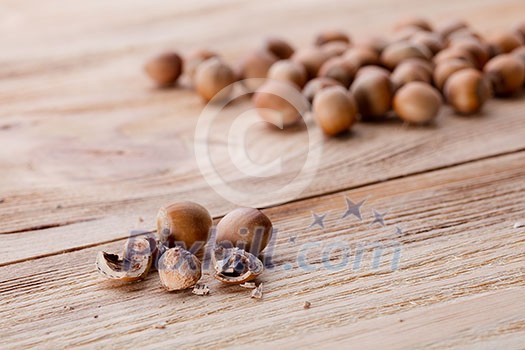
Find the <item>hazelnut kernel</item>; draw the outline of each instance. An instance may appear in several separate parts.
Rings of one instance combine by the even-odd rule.
[[[313,110],[314,118],[325,134],[332,136],[348,131],[356,121],[357,115],[357,109],[355,101],[345,88],[338,86],[332,86],[321,91],[314,97]]]
[[[201,264],[197,257],[181,247],[176,247],[167,250],[160,258],[158,270],[161,284],[167,291],[174,291],[187,289],[193,287],[198,282],[202,275],[201,270]]]
[[[165,88],[174,85],[182,73],[183,67],[183,60],[176,52],[167,52],[153,58],[146,63],[144,67],[145,71],[158,87]]]
[[[426,83],[416,81],[408,83],[399,89],[395,95],[393,101],[393,107],[396,114],[405,121],[416,124],[422,124],[427,123],[434,119],[437,116],[442,103],[441,94],[434,88]]]
[[[201,63],[197,68],[194,80],[195,88],[198,93],[204,100],[209,101],[214,98],[225,99],[230,95],[233,89],[232,85],[236,80],[236,76],[233,70],[225,63],[217,57],[213,57]]]
[[[461,114],[472,114],[480,111],[485,102],[491,97],[491,88],[488,80],[483,77],[482,73],[475,69],[471,68],[466,68],[453,73],[447,80],[444,86],[444,93],[446,100],[453,108],[457,112]]]

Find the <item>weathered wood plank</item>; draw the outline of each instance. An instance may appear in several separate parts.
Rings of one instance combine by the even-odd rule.
[[[501,341],[512,349],[525,335],[523,275],[525,241],[522,229],[513,229],[513,223],[523,218],[525,199],[525,152],[514,154],[293,203],[265,210],[279,230],[273,260],[277,267],[262,276],[266,291],[263,301],[249,300],[249,291],[234,287],[222,287],[209,278],[212,295],[201,298],[188,292],[169,294],[160,290],[157,276],[153,274],[144,282],[118,287],[100,279],[92,266],[97,249],[117,250],[121,242],[24,262],[0,268],[1,317],[5,323],[3,338],[8,347],[39,346],[167,346],[223,347],[268,342],[287,347],[315,342],[349,342],[358,348],[393,341],[396,348],[441,348],[445,346],[484,346]],[[338,271],[328,271],[321,253],[331,244],[347,244],[351,253],[349,263]],[[340,219],[345,209],[344,196],[356,201],[369,197],[363,206],[363,222],[354,217]],[[296,261],[307,243],[321,244],[308,250],[307,263],[316,271],[305,271]],[[310,228],[311,212],[328,213],[324,229]],[[384,251],[377,269],[372,268],[372,243],[383,244]],[[387,213],[385,219],[386,227],[372,225],[372,209]],[[360,269],[353,270],[358,245],[368,243]],[[399,269],[392,271],[391,264],[396,245],[402,247]],[[341,250],[334,250],[328,264],[336,265],[342,261]],[[312,303],[311,309],[305,311],[301,305],[307,300]],[[167,321],[166,329],[155,329],[154,325]],[[405,232],[400,235],[396,233],[396,225]]]
[[[105,2],[93,2],[82,11],[75,6],[60,6],[61,11],[42,12],[31,6],[31,0],[4,4],[5,34],[0,40],[4,49],[0,67],[0,99],[2,106],[0,113],[0,161],[1,177],[0,232],[13,234],[0,236],[9,246],[1,261],[6,262],[84,246],[123,237],[141,215],[149,226],[158,207],[172,201],[189,197],[208,206],[215,217],[223,214],[233,206],[216,194],[203,179],[194,160],[193,137],[196,119],[202,107],[199,98],[189,91],[153,91],[139,69],[145,58],[160,48],[174,46],[186,52],[195,47],[210,46],[224,53],[231,61],[256,44],[267,32],[280,33],[304,45],[321,28],[341,26],[358,36],[368,31],[369,18],[376,18],[377,32],[384,32],[401,16],[422,11],[409,0],[393,4],[377,1],[364,6],[357,2],[323,2],[321,13],[318,3],[282,2],[248,3],[231,0],[202,13],[199,5],[167,2],[153,8],[148,2],[136,3],[132,12],[126,2],[114,2],[110,8]],[[350,138],[325,141],[322,160],[315,179],[299,199],[524,149],[525,145],[525,106],[521,97],[510,101],[492,101],[487,107],[484,118],[456,118],[446,109],[434,129],[406,129],[401,124],[359,125]],[[473,25],[485,33],[521,19],[523,4],[517,0],[499,2],[471,1],[428,4],[428,10],[436,20],[466,15]],[[288,181],[303,164],[306,141],[305,133],[282,133],[256,128],[247,149],[253,158],[270,161],[284,154],[286,165],[280,178]],[[250,186],[224,156],[225,147],[223,138],[231,121],[246,104],[242,103],[228,110],[212,142],[223,176],[240,189]],[[258,207],[269,206],[297,199],[293,194],[274,195],[276,180],[271,179],[255,187]],[[52,247],[43,245],[19,253],[10,248],[23,243],[25,232],[35,239],[57,242]],[[244,16],[254,17],[242,31],[230,24]],[[301,8],[298,16],[275,16]]]

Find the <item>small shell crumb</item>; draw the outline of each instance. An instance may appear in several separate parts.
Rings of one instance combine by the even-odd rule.
[[[305,309],[309,309],[311,307],[311,303],[309,301],[305,301],[303,305],[304,310]]]
[[[166,323],[165,321],[154,325],[153,328],[158,329],[165,329],[167,325],[167,321]]]
[[[256,288],[256,284],[253,282],[246,282],[241,284],[240,283],[240,287],[246,288],[248,289],[252,289]]]
[[[263,285],[261,282],[256,288],[252,290],[251,294],[251,298],[257,299],[261,299],[263,295]]]
[[[196,284],[192,291],[193,294],[202,296],[204,295],[208,295],[210,292],[210,290],[208,286],[203,284]]]
[[[521,221],[514,223],[513,227],[516,229],[516,228],[520,228],[525,227],[525,221]]]

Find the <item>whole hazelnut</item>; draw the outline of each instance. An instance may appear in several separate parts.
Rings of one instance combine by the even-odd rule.
[[[348,44],[351,42],[350,38],[347,34],[342,31],[338,30],[328,30],[317,35],[316,39],[315,40],[315,45],[317,46],[321,46],[327,43],[332,42],[343,42]]]
[[[338,86],[332,86],[321,91],[315,96],[313,104],[313,114],[316,121],[325,134],[332,136],[348,131],[356,121],[357,117],[357,109],[355,101],[345,88]]]
[[[367,65],[379,65],[379,54],[371,48],[367,47],[355,47],[351,48],[344,53],[342,57],[350,63],[357,69]]]
[[[208,239],[212,223],[212,219],[208,211],[202,206],[193,202],[186,201],[174,203],[162,208],[158,212],[156,220],[157,232],[157,238],[161,244],[169,248],[182,245],[184,248],[189,249],[196,243],[200,242],[203,246]]]
[[[297,50],[292,57],[292,60],[301,64],[305,67],[309,79],[316,77],[321,66],[330,58],[327,53],[318,47],[310,47]]]
[[[414,81],[419,81],[429,83],[431,82],[431,74],[425,69],[420,65],[412,61],[404,61],[397,66],[392,73],[390,77],[394,90],[396,90],[408,83]]]
[[[522,36],[522,38],[525,42],[525,20],[514,27],[514,32],[517,33]]]
[[[500,32],[492,35],[487,39],[487,43],[493,48],[496,54],[501,54],[508,53],[520,46],[524,44],[524,39],[519,33],[513,32]]]
[[[388,68],[392,70],[402,61],[409,58],[420,58],[428,60],[432,57],[431,51],[425,46],[405,41],[400,41],[402,42],[397,42],[390,45],[385,48],[381,55],[381,62]]]
[[[315,95],[325,88],[332,86],[343,86],[340,82],[328,77],[320,77],[310,80],[304,87],[302,92],[305,97],[309,102],[313,102]]]
[[[241,59],[238,69],[238,77],[241,79],[266,78],[270,67],[279,60],[275,55],[268,51],[262,50],[257,50],[249,53]],[[247,84],[249,89],[254,90],[258,88],[263,82],[263,79],[255,81],[246,81],[242,83]]]
[[[480,41],[483,41],[484,39],[480,34],[469,28],[464,28],[456,31],[450,34],[446,39],[449,45],[454,42],[462,40],[469,39]]]
[[[491,59],[484,67],[484,72],[491,83],[495,94],[498,96],[508,96],[518,91],[523,85],[525,78],[525,66],[519,58],[510,54],[502,54]]]
[[[407,27],[416,27],[423,31],[426,31],[430,32],[432,31],[432,27],[430,23],[425,19],[420,17],[406,17],[408,18],[404,18],[397,22],[394,26],[394,30],[396,30],[397,31]]]
[[[205,49],[199,49],[194,51],[187,56],[185,60],[185,65],[184,65],[186,73],[192,82],[194,79],[196,70],[199,65],[203,62],[210,58],[215,57],[220,57],[216,52]]]
[[[383,75],[387,78],[390,78],[391,72],[385,68],[377,65],[368,65],[359,69],[356,74],[355,78],[357,78],[363,75],[365,75],[369,73],[378,73]]]
[[[406,41],[410,41],[411,38],[418,33],[422,31],[422,29],[418,27],[414,26],[408,26],[396,31],[395,31],[391,39],[391,44],[397,42]]]
[[[443,61],[436,65],[433,76],[433,81],[435,86],[441,91],[443,88],[447,79],[454,73],[462,69],[471,68],[475,67],[469,62],[465,60],[459,59],[449,59]]]
[[[452,47],[441,51],[434,57],[433,62],[437,65],[442,62],[447,61],[453,59],[457,59],[465,61],[469,63],[474,67],[478,67],[478,64],[470,52],[465,49],[458,47]]]
[[[471,68],[466,68],[453,73],[447,80],[444,87],[444,94],[447,102],[453,107],[455,111],[461,114],[472,114],[480,111],[483,105],[491,96],[491,88],[488,80],[483,77],[482,73],[475,69]]]
[[[440,34],[445,38],[449,37],[452,33],[456,32],[463,29],[468,29],[468,25],[465,21],[457,19],[453,19],[443,23],[436,28],[436,32]]]
[[[295,84],[298,88],[302,89],[307,81],[307,74],[305,68],[299,63],[289,60],[280,60],[273,64],[268,73],[268,79],[276,80],[289,83]]]
[[[346,52],[350,47],[347,43],[339,41],[332,41],[334,42],[329,42],[321,46],[321,50],[330,58],[340,56]]]
[[[414,34],[410,39],[410,41],[418,45],[426,46],[432,52],[433,56],[443,49],[445,45],[442,37],[439,33],[432,32],[421,31]]]
[[[153,58],[146,63],[144,67],[145,71],[158,87],[165,88],[174,85],[182,73],[183,67],[183,60],[176,52],[167,52]]]
[[[391,108],[393,88],[390,80],[388,76],[379,70],[371,70],[363,74],[358,74],[350,89],[357,103],[359,113],[361,114],[363,120],[371,120],[385,117],[387,113]]]
[[[472,60],[476,67],[479,69],[483,68],[483,67],[489,59],[490,55],[489,50],[487,46],[476,39],[470,38],[464,38],[466,39],[457,40],[451,43],[449,47],[454,49],[463,50],[469,53]]]
[[[386,38],[379,36],[367,36],[363,38],[362,38],[356,43],[354,47],[360,47],[369,49],[373,51],[377,54],[377,58],[379,56],[386,46],[388,46],[390,42]]]
[[[255,93],[252,98],[253,103],[257,110],[260,117],[265,121],[276,126],[284,128],[295,124],[299,122],[310,106],[304,98],[299,99],[300,93],[295,85],[283,83],[278,81],[269,80],[260,87]]]
[[[176,247],[167,250],[159,259],[158,269],[161,285],[168,291],[174,291],[187,289],[193,287],[198,282],[202,275],[201,268],[201,264],[197,257],[181,247]]]
[[[356,67],[343,57],[335,57],[326,61],[320,69],[318,75],[321,77],[326,77],[331,78],[340,82],[343,86],[348,87],[353,80],[357,70]]]
[[[233,89],[232,85],[236,80],[236,76],[233,70],[225,63],[220,59],[216,57],[213,57],[201,63],[197,68],[194,81],[196,91],[204,100],[208,101],[215,97],[221,99],[227,98],[231,93]]]
[[[281,38],[275,37],[269,37],[264,40],[262,46],[262,50],[270,52],[278,58],[282,60],[285,59],[289,59],[293,54],[295,50],[287,41]]]
[[[228,248],[236,247],[241,248],[257,257],[260,252],[264,250],[271,238],[273,228],[271,220],[263,213],[259,210],[254,208],[237,208],[225,215],[218,223],[216,229],[217,233],[216,238],[217,245]]]
[[[434,119],[438,115],[442,102],[441,96],[439,92],[429,84],[417,81],[407,83],[396,92],[393,101],[393,107],[395,112],[401,119],[410,123],[419,124],[427,123]]]
[[[521,46],[521,47],[515,49],[510,53],[514,56],[518,58],[525,64],[525,46]]]

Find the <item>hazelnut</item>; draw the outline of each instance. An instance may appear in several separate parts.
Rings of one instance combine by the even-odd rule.
[[[262,46],[262,50],[270,52],[278,58],[281,59],[289,59],[293,54],[295,50],[287,41],[281,38],[275,37],[270,37],[265,39]]]
[[[410,123],[419,124],[427,123],[434,119],[437,116],[442,103],[441,94],[434,88],[426,83],[416,81],[408,83],[399,89],[395,95],[393,101],[393,107],[396,114],[402,119]]]
[[[525,46],[520,46],[522,47],[517,48],[511,52],[512,55],[519,58],[523,63],[524,65],[525,63]]]
[[[252,208],[237,208],[224,216],[217,225],[216,230],[217,231],[216,240],[217,244],[226,248],[239,247],[256,256],[266,247],[271,238],[273,228],[272,223],[268,217],[258,209]]]
[[[449,59],[443,61],[436,65],[433,76],[434,85],[440,90],[442,90],[446,81],[449,77],[449,76],[458,71],[462,69],[469,68],[474,68],[474,66],[469,62],[465,60],[459,59]]]
[[[183,60],[176,52],[166,52],[151,59],[145,64],[144,69],[149,76],[156,84],[159,87],[165,88],[174,85],[182,73],[183,65]]]
[[[351,64],[357,69],[364,66],[369,65],[379,65],[379,54],[371,48],[365,47],[354,47],[345,52],[342,57]]]
[[[161,257],[160,256],[158,269],[161,285],[168,291],[174,291],[187,289],[192,287],[198,282],[201,277],[201,264],[197,257],[181,247],[169,248]]]
[[[185,60],[185,71],[192,82],[194,79],[196,70],[199,65],[203,62],[210,58],[215,57],[219,57],[218,53],[205,49],[199,49],[194,51],[187,56]]]
[[[517,33],[522,36],[522,38],[525,42],[525,21],[523,22],[522,22],[516,26],[515,25],[514,32]]]
[[[410,41],[411,38],[416,34],[422,31],[421,28],[414,26],[408,26],[396,31],[395,31],[393,36],[391,40],[391,44],[392,43],[403,41]]]
[[[457,59],[465,61],[471,64],[473,66],[477,68],[478,64],[474,58],[473,58],[471,53],[465,49],[458,47],[452,47],[441,51],[434,57],[433,62],[437,65],[445,61],[453,59]]]
[[[386,46],[388,46],[390,42],[385,38],[378,36],[369,36],[362,39],[358,42],[356,43],[354,47],[359,48],[365,48],[370,49],[375,52],[376,52],[377,56],[380,57],[379,56]]]
[[[96,261],[96,267],[99,273],[107,278],[117,280],[124,282],[131,282],[140,280],[145,278],[153,265],[153,251],[157,247],[152,247],[151,243],[148,239],[140,237],[133,237],[126,242],[122,258],[115,254],[110,254],[102,251],[98,253]]]
[[[301,64],[305,67],[309,79],[316,77],[320,68],[326,60],[330,58],[321,48],[317,47],[311,47],[305,48],[296,51],[292,57],[292,60]]]
[[[413,61],[404,61],[397,66],[392,73],[390,77],[394,90],[396,90],[408,83],[414,81],[419,81],[429,83],[431,82],[431,73],[422,66],[417,63]]]
[[[370,70],[363,74],[358,74],[350,89],[356,101],[358,108],[358,110],[364,120],[370,120],[380,118],[384,118],[391,107],[393,90],[391,82],[388,76],[384,73],[378,70]]]
[[[305,97],[309,102],[313,102],[315,95],[320,91],[328,87],[333,86],[343,86],[340,82],[328,77],[319,77],[309,81],[304,87],[302,92]]]
[[[484,66],[489,59],[490,56],[489,51],[487,46],[482,43],[478,40],[470,38],[464,38],[466,39],[457,40],[452,43],[449,47],[468,52],[476,67],[480,69]]]
[[[404,18],[397,22],[394,26],[394,30],[396,30],[397,31],[407,27],[417,27],[419,30],[431,32],[432,31],[432,27],[430,23],[426,20],[424,18],[418,17],[407,17],[409,18]]]
[[[289,60],[280,60],[273,64],[268,73],[268,79],[270,79],[290,83],[295,84],[298,88],[302,89],[307,81],[307,74],[305,68],[300,64],[296,62]]]
[[[355,78],[357,78],[363,75],[370,73],[370,72],[383,74],[385,77],[389,78],[391,74],[392,73],[388,70],[380,66],[374,65],[368,65],[359,69],[356,74]]]
[[[478,112],[486,101],[491,97],[491,88],[489,83],[478,70],[471,68],[466,68],[453,73],[447,80],[444,86],[444,94],[447,102],[453,107],[456,112],[463,114],[472,114]]]
[[[212,219],[208,211],[202,206],[193,202],[186,201],[184,202],[178,202],[167,206],[160,209],[157,215],[156,221],[157,231],[157,238],[161,244],[169,248],[177,246],[182,246],[186,249],[190,249],[195,243],[204,245],[208,238],[212,224]]]
[[[351,41],[348,35],[342,31],[338,30],[330,30],[319,34],[316,38],[315,41],[315,45],[317,46],[321,46],[327,43],[332,42],[343,42],[349,44]]]
[[[264,265],[256,256],[237,247],[227,248],[219,245],[215,250],[212,256],[215,273],[214,274],[214,278],[226,284],[243,284],[253,280],[264,271]]]
[[[436,32],[440,34],[445,38],[449,37],[452,34],[460,30],[468,29],[468,26],[466,22],[462,20],[454,19],[446,22],[445,22],[436,28]]]
[[[478,33],[472,30],[472,29],[466,28],[468,29],[461,29],[451,34],[447,37],[447,41],[449,45],[454,42],[467,39],[475,40],[480,41],[480,42],[484,40],[482,36]]]
[[[268,51],[262,50],[257,50],[247,54],[241,61],[238,68],[238,77],[241,79],[266,78],[270,67],[279,60],[275,55]],[[246,81],[243,83],[248,84],[248,89],[254,90],[258,88],[264,81],[263,79],[255,81]]]
[[[213,98],[225,99],[230,95],[233,89],[232,85],[236,80],[236,75],[230,67],[220,59],[216,57],[213,57],[201,63],[197,68],[195,75],[194,82],[195,88],[198,93],[204,100],[209,101]]]
[[[314,118],[325,134],[332,136],[348,131],[356,121],[357,115],[357,109],[355,101],[345,88],[338,86],[332,86],[321,91],[314,97],[313,110]]]
[[[525,78],[525,66],[519,58],[510,54],[502,54],[491,59],[484,67],[484,72],[491,83],[495,94],[499,96],[508,96],[518,91],[523,85]]]
[[[330,58],[340,56],[346,52],[350,47],[347,43],[339,41],[334,41],[324,44],[321,48],[321,50]]]
[[[259,116],[265,121],[279,127],[287,127],[295,124],[302,119],[302,115],[306,113],[309,108],[308,102],[304,99],[298,99],[300,95],[297,86],[276,81],[269,80],[260,87],[255,93],[252,98],[254,105],[258,110]]]
[[[414,34],[410,39],[410,41],[418,45],[426,46],[432,53],[434,55],[436,54],[444,48],[444,43],[443,39],[441,35],[437,33],[421,31]]]
[[[420,58],[428,60],[432,57],[431,51],[425,46],[405,41],[400,41],[402,42],[397,42],[390,45],[385,48],[381,55],[381,62],[388,68],[392,70],[402,61],[409,58]]]
[[[495,53],[498,54],[508,53],[520,46],[524,44],[524,39],[519,33],[513,32],[500,32],[492,35],[488,38],[487,43],[493,48]]]
[[[343,86],[348,87],[353,80],[356,72],[356,67],[343,57],[335,57],[326,61],[320,69],[318,75],[321,77],[326,77],[331,78],[340,82]]]

